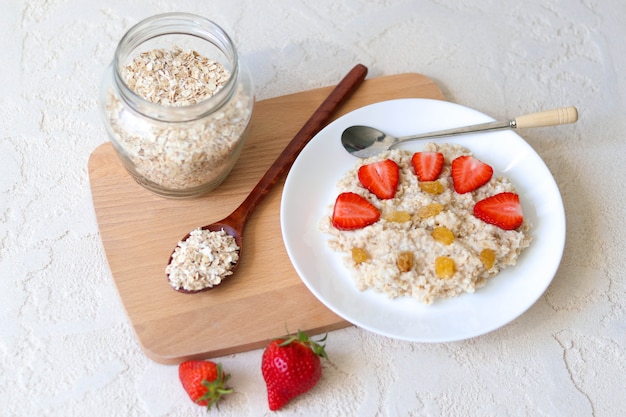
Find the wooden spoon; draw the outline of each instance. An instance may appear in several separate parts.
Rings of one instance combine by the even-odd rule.
[[[331,92],[273,163],[240,206],[224,219],[202,227],[201,229],[216,232],[223,231],[234,238],[239,248],[239,259],[241,259],[243,244],[243,232],[250,215],[271,189],[293,164],[297,156],[308,142],[329,122],[333,114],[364,80],[367,74],[367,67],[358,64],[345,76]],[[216,286],[212,286],[192,291],[181,288],[175,290],[185,293],[195,293],[208,290]],[[235,271],[239,261],[232,266],[231,272]],[[187,240],[191,234],[189,232],[182,240]],[[173,261],[171,255],[168,264]]]

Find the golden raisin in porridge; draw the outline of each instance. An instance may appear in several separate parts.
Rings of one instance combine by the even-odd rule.
[[[524,219],[520,202],[514,186],[508,178],[492,176],[493,171],[489,165],[475,158],[468,149],[455,145],[429,143],[421,153],[402,150],[391,150],[372,158],[357,161],[355,166],[337,184],[338,197],[334,205],[330,205],[321,223],[320,229],[331,236],[327,242],[332,250],[345,254],[344,260],[359,290],[373,289],[392,298],[410,296],[428,305],[438,298],[447,298],[474,291],[503,269],[515,265],[521,252],[530,245],[529,226]],[[399,168],[399,178],[394,190],[384,190],[384,194],[393,198],[380,198],[369,190],[381,187],[363,181],[380,181],[375,178],[359,179],[358,170],[365,165],[378,164],[378,172],[384,173],[379,162],[393,160]],[[443,161],[433,168],[431,161]],[[380,180],[381,184],[389,184],[389,181]]]

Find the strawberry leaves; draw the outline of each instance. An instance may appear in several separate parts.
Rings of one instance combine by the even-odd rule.
[[[230,374],[224,374],[221,364],[210,361],[193,360],[182,362],[179,366],[179,378],[184,389],[192,401],[202,406],[207,406],[208,410],[215,404],[218,408],[218,403],[223,396],[230,394],[234,391],[226,386],[227,382],[230,377]]]

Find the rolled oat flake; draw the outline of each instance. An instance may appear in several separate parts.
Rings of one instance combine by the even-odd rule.
[[[238,261],[240,249],[234,238],[223,230],[217,231],[211,231],[198,228],[191,232],[187,239],[179,242],[173,253],[172,258],[165,271],[169,278],[170,285],[176,290],[198,291],[218,285],[227,277],[233,273],[232,269]]]

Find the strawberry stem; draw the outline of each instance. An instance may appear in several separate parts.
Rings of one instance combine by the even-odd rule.
[[[224,375],[221,363],[216,364],[217,370],[217,377],[212,381],[204,380],[201,384],[207,388],[207,390],[205,394],[196,400],[196,402],[207,401],[207,408],[209,411],[214,403],[219,410],[219,405],[218,403],[222,396],[233,393],[233,389],[226,386],[226,384],[230,377],[230,374]]]
[[[325,345],[321,343],[326,341],[328,334],[326,334],[320,339],[316,341],[309,338],[305,332],[298,330],[297,334],[287,337],[279,346],[283,347],[297,341],[310,347],[315,354],[320,357],[328,359],[328,357],[325,351]]]

